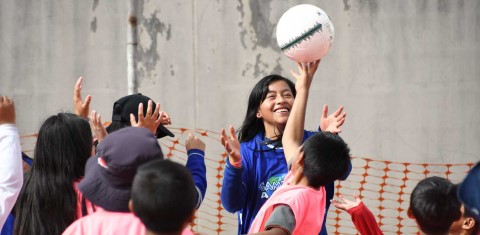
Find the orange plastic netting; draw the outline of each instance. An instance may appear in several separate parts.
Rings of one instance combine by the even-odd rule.
[[[455,183],[460,182],[469,170],[473,167],[474,163],[455,164],[423,164],[375,160],[362,157],[352,157],[353,170],[346,181],[336,182],[336,196],[342,194],[348,198],[352,199],[352,195],[356,193],[360,195],[365,205],[373,212],[380,227],[385,234],[419,234],[415,222],[407,217],[406,210],[408,209],[410,194],[417,182],[428,176],[440,176],[448,179]],[[220,195],[226,154],[220,143],[220,133],[201,129],[195,129],[168,127],[176,136],[172,138],[163,138],[159,140],[166,157],[181,163],[186,163],[186,151],[184,145],[188,132],[193,132],[203,140],[207,145],[205,160],[207,168],[207,178],[208,186],[206,195],[202,205],[196,214],[196,218],[191,225],[193,230],[204,234],[235,234],[237,230],[237,222],[236,215],[230,213],[223,209],[220,199]],[[348,213],[339,210],[331,206],[328,214],[327,227],[330,234],[357,234],[356,230]],[[28,154],[33,156],[36,134],[22,136],[22,149]]]

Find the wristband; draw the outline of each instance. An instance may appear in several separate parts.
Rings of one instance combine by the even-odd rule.
[[[242,161],[241,160],[237,162],[233,162],[233,164],[231,160],[230,161],[230,156],[229,158],[229,161],[232,166],[236,168],[241,168],[242,166]]]

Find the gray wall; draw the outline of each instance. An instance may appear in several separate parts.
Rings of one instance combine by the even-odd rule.
[[[380,159],[414,162],[442,163],[447,162],[472,162],[478,160],[480,133],[479,102],[480,94],[480,59],[480,2],[473,0],[345,1],[305,1],[323,8],[330,16],[336,28],[336,37],[333,48],[322,62],[313,85],[308,110],[307,127],[314,130],[318,124],[322,105],[327,102],[331,107],[345,105],[348,116],[343,135],[350,145],[355,155]],[[187,1],[140,1],[139,91],[161,103],[163,109],[171,114],[174,126],[206,129],[216,131],[230,124],[240,126],[245,112],[247,97],[252,86],[264,75],[276,72],[289,77],[289,70],[296,68],[294,63],[281,54],[275,40],[275,25],[282,13],[302,1]],[[126,94],[126,57],[127,1],[100,0],[86,1],[20,1],[0,1],[0,93],[15,97],[18,110],[18,123],[22,134],[35,133],[46,116],[61,111],[72,110],[71,97],[74,83],[81,74],[85,77],[84,93],[93,95],[92,108],[100,112],[107,122],[110,118],[111,106],[116,99]]]

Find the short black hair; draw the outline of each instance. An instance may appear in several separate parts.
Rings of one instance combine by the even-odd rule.
[[[455,185],[447,179],[436,176],[432,176],[422,180],[417,184],[412,192],[410,199],[410,210],[418,225],[423,232],[427,234],[443,234],[448,233],[449,229],[454,221],[457,221],[461,216],[461,204],[457,198],[456,195]]]
[[[132,197],[133,211],[137,217],[139,217],[148,230],[158,233],[175,232],[181,231],[184,225],[194,212],[196,200],[196,191],[193,179],[190,173],[186,167],[182,165],[169,160],[162,160],[158,159],[147,163],[139,168],[134,179],[132,189]]]
[[[311,187],[318,188],[331,183],[345,175],[348,170],[351,163],[350,150],[348,146],[339,135],[328,132],[319,132],[307,139],[303,145],[302,149],[304,153],[304,160],[303,173],[308,180]]]

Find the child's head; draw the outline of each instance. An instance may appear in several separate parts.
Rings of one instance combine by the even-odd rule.
[[[467,208],[466,208],[462,205],[461,204],[461,208],[462,216],[458,220],[453,222],[449,230],[449,234],[473,235],[477,234],[478,230],[478,224],[475,220],[474,214]]]
[[[460,209],[461,205],[457,199],[454,184],[448,180],[440,177],[435,176],[433,177],[429,177],[420,181],[413,190],[410,199],[410,207],[408,211],[408,215],[415,220],[422,231],[427,234],[447,234],[452,223],[460,219],[461,215]]]
[[[292,161],[292,170],[296,170],[299,166],[303,166],[303,174],[308,180],[309,186],[317,188],[331,183],[345,175],[349,168],[351,161],[348,146],[339,135],[328,132],[320,132],[307,139],[296,154]]]
[[[65,180],[70,180],[72,183],[74,179],[78,179],[84,175],[84,169],[87,161],[91,154],[93,141],[89,123],[84,119],[76,115],[68,113],[60,113],[46,119],[39,131],[34,154],[34,163],[32,169],[32,173],[35,178],[39,171],[49,175],[55,175]]]
[[[478,234],[478,225],[480,222],[480,189],[479,191],[480,185],[480,162],[478,162],[469,172],[463,181],[458,185],[457,190],[457,194],[458,198],[463,205],[465,212],[463,217],[470,217],[475,219],[475,229]]]
[[[108,211],[121,212],[129,212],[128,203],[130,199],[132,183],[138,168],[143,164],[158,159],[163,159],[163,154],[156,138],[147,128],[127,127],[107,135],[98,146],[96,155],[89,159],[85,167],[85,176],[78,185],[79,190],[94,204],[99,206]]]
[[[239,130],[239,141],[242,142],[250,140],[257,134],[265,131],[265,125],[281,125],[284,127],[296,95],[295,84],[287,78],[277,75],[268,75],[260,80],[254,87],[251,92],[249,97],[247,111],[242,127]],[[286,104],[275,105],[275,99],[278,97],[283,97]],[[286,110],[280,110],[280,108],[286,108]],[[281,132],[276,134],[281,135]]]
[[[157,233],[170,233],[182,231],[193,219],[195,207],[196,191],[194,183],[191,174],[186,167],[174,162],[167,160],[156,160],[141,166],[138,170],[133,183],[132,194],[132,198],[130,202],[130,208],[143,223],[149,231]]]
[[[112,122],[106,129],[109,134],[120,129],[131,126],[130,119],[130,114],[134,115],[136,120],[138,120],[138,107],[141,102],[143,105],[143,113],[146,114],[148,106],[148,101],[152,99],[139,93],[137,94],[129,95],[121,98],[114,103],[113,107],[112,118]],[[162,125],[158,125],[156,137],[161,138],[167,135],[174,138],[174,134]],[[155,110],[156,105],[154,101],[152,107]]]

